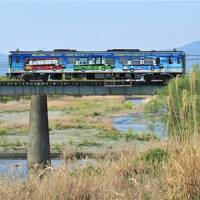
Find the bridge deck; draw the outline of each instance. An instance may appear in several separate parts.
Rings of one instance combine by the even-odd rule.
[[[31,82],[27,83],[22,81],[0,81],[0,95],[8,95],[6,96],[15,95],[36,95],[36,94],[40,95],[44,94],[49,95],[67,95],[71,96],[94,95],[151,95],[155,94],[156,90],[157,90],[164,86],[164,84],[156,82],[149,84],[143,82],[121,81],[114,81],[116,82],[110,81],[99,82],[89,81],[50,81],[45,83],[41,82]]]

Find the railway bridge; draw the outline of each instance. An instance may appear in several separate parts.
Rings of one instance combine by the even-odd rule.
[[[35,165],[40,165],[45,166],[51,163],[50,152],[49,130],[48,125],[48,116],[47,99],[47,95],[66,95],[70,96],[99,95],[153,95],[156,91],[164,86],[164,83],[154,82],[148,84],[144,82],[136,82],[128,80],[124,81],[120,80],[120,81],[79,81],[49,81],[44,83],[42,82],[28,82],[28,83],[21,81],[0,81],[0,95],[5,96],[21,95],[22,96],[28,95],[31,96],[31,102],[29,123],[30,131],[29,137],[27,158],[29,167],[33,167]]]

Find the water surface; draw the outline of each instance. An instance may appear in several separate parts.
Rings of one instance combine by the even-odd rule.
[[[134,113],[132,114],[131,114],[123,116],[118,116],[113,118],[113,127],[122,133],[126,133],[131,130],[132,131],[138,134],[150,133],[154,134],[159,138],[165,139],[167,136],[167,132],[166,125],[162,122],[160,121],[160,117],[161,113],[155,114],[157,113],[145,115],[144,113]],[[144,98],[131,98],[133,99],[128,99],[127,102],[130,102],[138,105],[144,102]]]

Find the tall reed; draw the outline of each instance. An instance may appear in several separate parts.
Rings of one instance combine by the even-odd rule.
[[[198,106],[199,102],[199,86],[200,72],[196,71],[191,71],[188,77],[182,77],[184,78],[177,77],[176,79],[169,83],[168,88],[167,106],[168,110],[168,130],[169,138],[174,139],[177,141],[184,142],[191,138],[192,137],[195,141],[198,133],[199,115],[199,110]]]
[[[199,97],[200,91],[200,73],[197,69],[190,72],[189,77],[177,77],[176,80],[171,81],[168,86],[168,95],[167,99],[168,115],[168,131],[170,144],[168,149],[170,156],[168,161],[164,167],[163,177],[162,182],[164,190],[164,198],[168,200],[181,200],[200,199],[200,151],[199,147],[200,143],[199,127],[200,119],[200,101]]]

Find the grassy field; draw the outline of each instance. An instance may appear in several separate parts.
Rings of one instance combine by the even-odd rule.
[[[64,115],[54,121],[50,121],[50,129],[57,129],[57,130],[69,128],[106,128],[111,129],[110,116],[117,114],[131,113],[135,109],[131,102],[126,102],[123,97],[83,97],[79,98],[71,97],[61,97],[58,99],[49,99],[48,103],[48,107],[50,111],[62,111]],[[0,103],[0,112],[4,113],[7,112],[20,112],[29,111],[30,107],[30,100],[26,100],[22,99],[23,100]],[[0,123],[0,134],[4,134],[7,130],[9,133],[9,129],[14,130],[18,129],[23,132],[28,131],[28,123],[13,123],[7,122]]]
[[[113,150],[118,149],[131,148],[136,146],[135,141],[145,141],[156,140],[157,138],[151,133],[138,134],[131,130],[123,134],[123,135],[113,128],[112,121],[112,117],[120,115],[125,115],[137,112],[142,112],[143,108],[141,105],[137,106],[130,102],[127,102],[125,98],[120,96],[92,97],[79,97],[51,96],[48,98],[49,118],[49,125],[51,146],[51,150],[55,152],[61,152],[67,146],[72,146],[79,151],[85,152],[89,150],[91,152]],[[1,109],[0,117],[5,120],[0,120],[0,151],[27,151],[27,143],[29,124],[28,120],[30,104],[30,100],[27,96],[26,98],[4,101],[0,103],[0,111]]]

